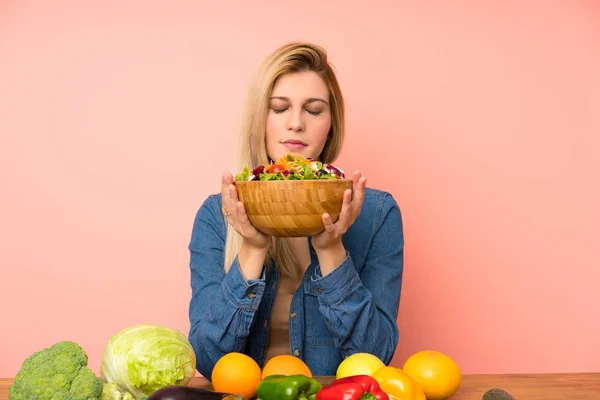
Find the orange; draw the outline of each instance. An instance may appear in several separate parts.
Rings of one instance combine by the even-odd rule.
[[[241,396],[245,399],[251,399],[256,393],[256,389],[262,378],[260,367],[256,361],[245,354],[234,352],[226,354],[219,359],[215,365],[211,377],[212,386],[214,390],[220,392],[224,392]]]
[[[404,372],[412,378],[423,391],[428,400],[441,400],[448,399],[457,392],[462,382],[462,378],[460,370],[457,364],[452,358],[445,354],[438,351],[428,350],[415,353],[408,358],[403,367]]]
[[[262,378],[272,375],[291,375],[302,374],[312,379],[312,373],[310,369],[304,361],[292,355],[279,355],[270,359],[263,368],[262,374]]]

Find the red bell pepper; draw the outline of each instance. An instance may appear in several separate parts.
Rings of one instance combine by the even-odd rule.
[[[389,396],[381,389],[377,381],[369,375],[356,375],[338,379],[328,386],[322,388],[317,394],[315,400],[389,400]]]

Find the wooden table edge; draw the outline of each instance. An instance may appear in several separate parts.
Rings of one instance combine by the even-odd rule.
[[[576,373],[544,373],[532,374],[520,373],[498,374],[465,374],[460,388],[457,394],[450,399],[457,400],[480,400],[486,391],[493,388],[502,388],[519,400],[600,400],[600,372],[578,372]],[[0,378],[0,400],[8,400],[8,389],[14,378]],[[210,383],[205,377],[197,376],[192,379],[188,386],[210,388]],[[332,376],[320,376],[315,378],[325,385],[336,379]]]

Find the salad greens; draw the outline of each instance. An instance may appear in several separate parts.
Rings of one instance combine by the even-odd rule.
[[[261,165],[251,170],[247,165],[240,174],[236,174],[236,181],[254,181],[277,180],[307,180],[330,179],[344,179],[345,175],[343,171],[331,164],[324,163],[298,155],[287,154],[282,157],[276,162]]]

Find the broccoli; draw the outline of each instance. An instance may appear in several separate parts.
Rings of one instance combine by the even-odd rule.
[[[69,341],[63,341],[55,344],[50,347],[34,353],[24,361],[12,384],[9,389],[8,400],[99,400],[103,389],[103,382],[87,367],[88,357],[84,350],[76,343]]]

